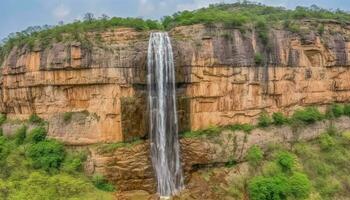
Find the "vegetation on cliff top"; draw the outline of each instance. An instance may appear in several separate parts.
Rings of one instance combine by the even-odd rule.
[[[343,24],[350,20],[350,13],[338,9],[335,11],[321,8],[315,5],[308,7],[297,6],[293,11],[282,7],[275,7],[263,5],[263,4],[244,1],[243,3],[225,4],[213,4],[208,7],[193,11],[185,11],[176,13],[172,16],[168,16],[163,19],[163,24],[166,29],[181,25],[188,25],[202,23],[209,24],[222,23],[228,27],[235,27],[237,28],[245,24],[249,23],[261,26],[261,23],[265,23],[274,24],[281,21],[308,19],[317,19],[336,20]]]
[[[76,21],[72,23],[66,24],[61,23],[55,26],[51,26],[47,25],[30,27],[23,31],[11,34],[3,40],[0,50],[0,64],[13,47],[17,46],[21,47],[25,45],[31,49],[37,42],[42,46],[46,46],[52,42],[59,42],[65,40],[84,41],[88,40],[84,33],[94,31],[104,31],[110,28],[119,27],[130,27],[139,30],[151,30],[170,29],[177,26],[197,24],[200,23],[208,25],[217,23],[221,23],[230,28],[238,28],[243,29],[243,26],[247,24],[255,26],[261,39],[266,42],[267,36],[267,31],[269,26],[283,22],[284,27],[294,32],[298,30],[298,26],[292,21],[304,19],[331,20],[336,20],[341,23],[345,23],[350,21],[350,13],[339,10],[329,10],[320,8],[314,5],[310,7],[298,7],[292,11],[282,7],[278,7],[266,6],[259,3],[253,3],[246,0],[241,3],[227,4],[215,4],[211,5],[207,8],[191,11],[184,11],[176,13],[171,16],[164,17],[162,21],[152,20],[146,20],[139,18],[131,18],[109,17],[104,15],[96,19],[92,13],[87,13],[84,17],[82,21]]]
[[[86,177],[83,172],[83,163],[86,159],[86,154],[82,151],[75,150],[69,152],[60,142],[46,138],[46,129],[40,125],[29,131],[26,126],[20,127],[12,137],[0,136],[0,199],[8,200],[25,199],[31,200],[46,199],[55,199],[59,200],[68,199],[112,199],[113,195],[104,191],[114,191],[113,185],[108,184],[102,176],[97,175],[91,178]],[[35,118],[36,121],[40,118]],[[30,122],[32,124],[37,122]]]

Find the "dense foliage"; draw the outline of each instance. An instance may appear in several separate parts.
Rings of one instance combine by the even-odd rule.
[[[250,163],[254,168],[261,172],[256,175],[249,178],[248,185],[247,189],[251,200],[270,200],[275,199],[275,200],[298,199],[307,199],[310,195],[312,187],[311,181],[309,179],[307,174],[297,167],[301,165],[298,161],[296,155],[284,149],[276,148],[270,153],[268,161],[258,165]]]
[[[44,127],[39,126],[27,132],[27,126],[21,126],[12,137],[0,136],[0,199],[9,200],[25,199],[32,200],[50,199],[54,200],[77,199],[91,200],[96,199],[112,199],[113,194],[102,191],[113,191],[114,187],[106,182],[104,178],[99,175],[99,185],[96,185],[95,177],[91,179],[83,175],[83,163],[87,157],[85,151],[68,151],[62,144],[57,141],[46,138],[46,131]]]
[[[256,24],[258,28],[264,29],[266,23],[274,23],[282,21],[287,21],[288,23],[292,20],[309,19],[330,19],[337,20],[344,23],[350,20],[350,14],[347,12],[339,10],[331,10],[323,9],[315,5],[308,7],[297,6],[293,11],[282,7],[272,7],[246,1],[242,3],[226,4],[213,4],[208,7],[193,11],[185,11],[176,13],[172,16],[168,16],[163,19],[163,25],[167,28],[171,28],[180,25],[188,25],[200,23],[208,24],[221,23],[229,27],[239,27],[248,23]]]

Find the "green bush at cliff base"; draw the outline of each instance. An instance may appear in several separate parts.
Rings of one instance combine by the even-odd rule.
[[[6,119],[7,121],[7,116],[4,114],[0,114],[0,124],[1,126],[4,122],[5,124]]]
[[[232,124],[234,125],[229,125],[224,128],[231,130],[232,131],[244,131],[246,133],[250,133],[255,127],[253,125],[249,124]]]
[[[24,125],[21,126],[21,127],[17,129],[14,135],[15,140],[17,145],[19,145],[23,144],[26,138],[27,127]]]
[[[295,121],[299,121],[307,124],[311,124],[321,120],[324,119],[324,115],[320,113],[320,111],[315,107],[309,107],[302,109],[298,109],[293,113],[292,118],[291,120]]]
[[[255,167],[259,165],[263,158],[263,154],[264,154],[260,147],[259,147],[255,145],[248,150],[246,158],[248,162],[251,166]]]
[[[259,117],[258,120],[258,126],[261,127],[267,127],[272,124],[272,121],[270,117],[267,112],[262,112]]]
[[[326,134],[322,134],[319,139],[319,141],[321,149],[325,150],[326,151],[331,149],[331,148],[335,146],[335,143],[333,139],[330,135]]]
[[[29,141],[35,143],[37,143],[45,140],[47,135],[47,132],[45,128],[40,126],[40,127],[33,128],[30,132],[28,136]]]
[[[96,174],[92,177],[92,181],[95,186],[96,187],[101,190],[111,192],[113,192],[115,189],[113,185],[109,184],[103,176],[98,174]]]
[[[36,114],[32,114],[29,118],[29,122],[35,124],[39,124],[44,122],[45,121]]]
[[[77,152],[72,152],[66,153],[66,155],[64,161],[63,160],[61,170],[68,173],[73,174],[77,172],[82,172],[83,170],[83,165],[87,158],[87,153],[84,151],[79,151]]]
[[[343,112],[345,113],[343,114],[350,117],[350,104],[345,104],[344,107]]]
[[[284,113],[278,112],[274,113],[273,113],[272,117],[273,123],[275,125],[282,125],[287,124],[289,120],[288,119],[287,117],[282,114]]]
[[[277,153],[276,160],[277,164],[281,167],[283,171],[287,172],[292,171],[292,170],[295,165],[295,157],[291,153],[284,151],[282,151]]]
[[[339,118],[340,116],[344,115],[344,106],[339,104],[333,104],[329,106],[328,107],[326,111],[326,118],[331,119],[335,118]]]
[[[276,155],[272,156],[273,160],[265,163],[261,167],[262,175],[254,176],[248,183],[248,191],[250,199],[255,200],[266,200],[277,199],[281,200],[292,199],[306,199],[309,197],[312,187],[312,185],[307,175],[294,166],[297,165],[296,156],[290,152],[283,150],[279,150],[271,153]],[[259,168],[258,164],[255,168]],[[258,172],[261,170],[257,170]]]
[[[61,164],[64,159],[65,156],[64,145],[54,140],[45,140],[47,141],[42,141],[31,145],[28,150],[28,156],[32,159],[33,163],[33,167],[37,169],[42,169],[47,171],[56,170],[60,168]]]
[[[309,180],[306,175],[298,172],[295,172],[293,175],[289,176],[285,174],[281,174],[270,177],[266,177],[260,176],[253,178],[248,184],[249,195],[251,200],[285,200],[291,197],[294,199],[307,199],[311,191],[311,184]]]

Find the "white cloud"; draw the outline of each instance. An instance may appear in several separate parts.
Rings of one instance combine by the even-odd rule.
[[[56,19],[60,20],[64,19],[70,15],[70,8],[64,5],[65,4],[61,4],[59,5],[53,10],[53,14]]]

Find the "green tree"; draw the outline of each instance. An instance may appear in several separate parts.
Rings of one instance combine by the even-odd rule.
[[[39,168],[43,169],[47,171],[58,169],[61,165],[61,164],[64,159],[65,155],[64,146],[60,143],[54,140],[46,140],[31,145],[29,148],[28,153],[29,157],[32,159],[34,168]]]

